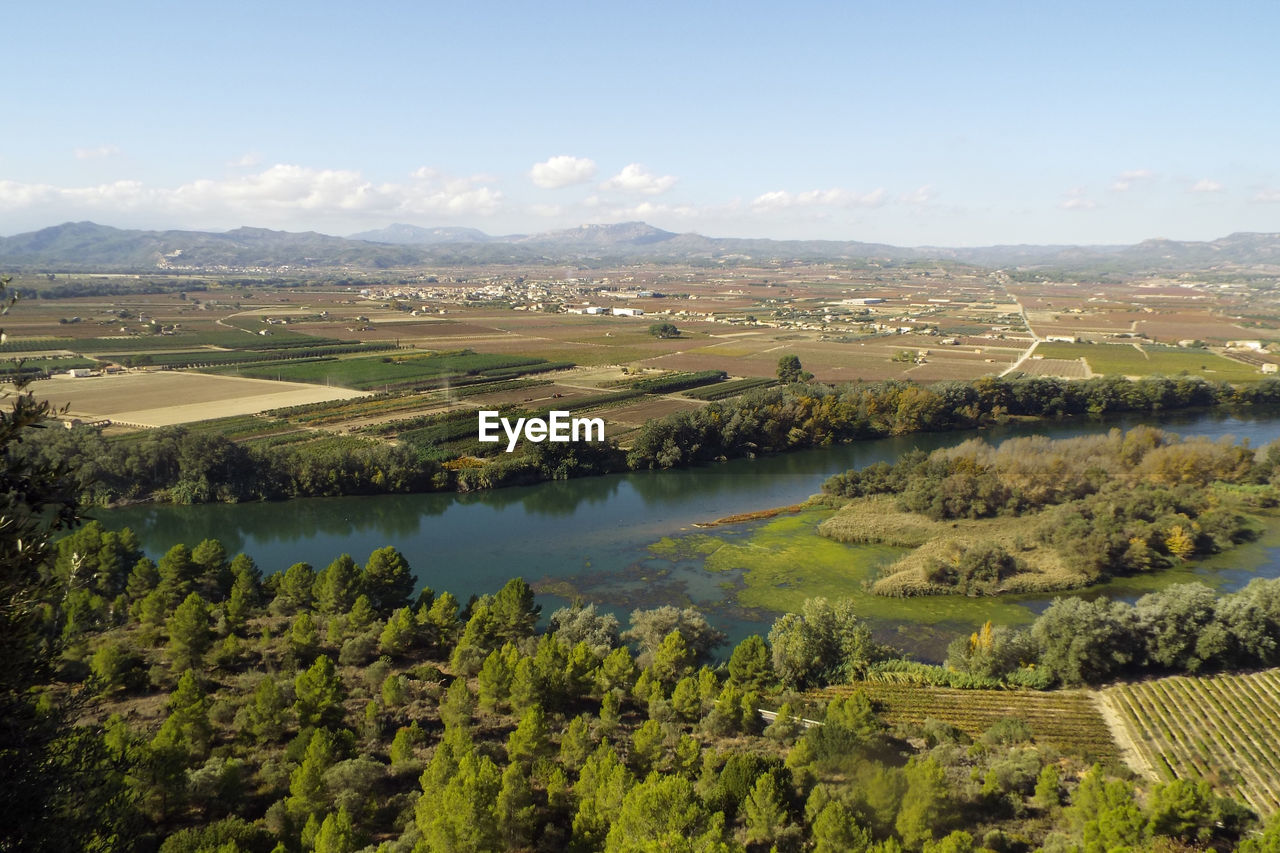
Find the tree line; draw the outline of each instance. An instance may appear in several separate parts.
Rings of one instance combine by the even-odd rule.
[[[927,387],[899,381],[835,387],[800,383],[748,393],[739,398],[649,421],[635,433],[631,448],[624,452],[613,443],[567,445],[535,444],[514,455],[503,454],[482,464],[443,464],[440,449],[427,442],[397,444],[356,438],[304,442],[239,444],[223,436],[182,427],[164,428],[109,440],[93,429],[41,430],[11,450],[32,464],[57,463],[68,466],[82,502],[93,505],[152,499],[178,503],[231,502],[302,497],[484,489],[634,469],[682,467],[722,459],[923,431],[965,429],[1018,417],[1050,417],[1160,411],[1207,406],[1256,406],[1280,403],[1280,381],[1266,380],[1237,388],[1195,379],[1095,379],[1078,382],[1041,377],[1009,379],[989,377],[971,382],[948,382]]]

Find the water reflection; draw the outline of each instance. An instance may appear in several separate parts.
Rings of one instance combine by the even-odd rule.
[[[635,600],[695,601],[708,607],[715,621],[735,638],[767,628],[768,614],[743,612],[721,584],[732,580],[683,564],[658,577],[645,547],[661,538],[688,531],[692,523],[802,501],[819,490],[824,479],[837,471],[895,459],[909,449],[933,450],[978,435],[989,441],[1034,434],[1064,437],[1153,422],[1149,417],[1007,425],[977,432],[903,436],[673,471],[644,471],[475,493],[309,499],[273,504],[211,505],[192,507],[146,505],[92,513],[110,528],[132,527],[153,557],[179,541],[191,546],[206,538],[219,538],[231,552],[251,553],[267,573],[303,560],[322,567],[343,551],[362,561],[374,549],[391,543],[407,555],[421,582],[461,597],[493,591],[514,574],[543,581],[545,588],[576,589],[624,614]],[[1247,437],[1256,447],[1280,437],[1280,421],[1275,412],[1226,413],[1215,411],[1167,417],[1164,428],[1187,435]],[[972,626],[925,615],[931,608],[924,601],[912,614],[936,628],[913,632],[925,646]],[[881,618],[876,625],[887,640],[909,622]],[[1147,589],[1134,587],[1132,579],[1105,590],[1107,594],[1136,595]],[[1277,552],[1249,559],[1251,565],[1274,563]],[[1017,600],[1033,609],[1047,605],[1046,599]],[[544,594],[543,604],[557,607],[563,600]],[[981,602],[974,602],[975,623],[981,621]],[[1242,562],[1215,567],[1228,570]]]

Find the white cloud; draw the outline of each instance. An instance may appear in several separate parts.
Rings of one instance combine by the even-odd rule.
[[[94,147],[83,147],[74,149],[74,155],[76,159],[85,160],[93,160],[104,159],[118,155],[121,153],[119,148],[113,145],[106,145]]]
[[[601,185],[601,189],[652,195],[660,194],[670,189],[677,182],[677,178],[671,175],[659,176],[649,173],[640,163],[633,163],[626,166],[616,175]]]
[[[261,164],[262,160],[261,155],[255,152],[248,152],[237,158],[228,162],[228,166],[234,168],[248,168],[255,167]]]
[[[1086,197],[1085,192],[1083,188],[1077,187],[1069,191],[1066,198],[1058,206],[1065,210],[1089,210],[1097,208],[1096,202]]]
[[[930,185],[924,185],[912,191],[903,194],[898,198],[904,204],[921,206],[930,203],[933,199],[935,195],[934,188]]]
[[[1135,183],[1153,178],[1155,174],[1153,171],[1145,169],[1139,169],[1122,172],[1111,185],[1111,190],[1118,192],[1126,192],[1132,188]]]
[[[1197,193],[1213,193],[1221,191],[1223,187],[1222,183],[1206,178],[1200,180],[1190,187],[1189,191]]]
[[[200,179],[175,187],[148,187],[137,181],[122,181],[85,187],[62,187],[6,181],[0,182],[0,205],[10,209],[50,208],[72,217],[99,212],[138,211],[168,219],[178,218],[191,222],[279,222],[294,225],[300,213],[326,219],[359,212],[418,215],[445,214],[490,214],[501,208],[502,192],[468,178],[452,178],[427,170],[418,170],[408,182],[375,184],[356,171],[319,169],[279,163],[257,173],[222,180]]]
[[[846,208],[859,207],[877,207],[884,203],[887,192],[881,187],[862,194],[837,188],[825,190],[813,190],[797,193],[781,190],[764,193],[753,200],[752,205],[755,210],[764,212],[797,208],[840,207]]]
[[[1258,191],[1253,198],[1254,201],[1268,203],[1280,202],[1280,189],[1272,188],[1265,188]]]
[[[547,160],[533,165],[529,173],[531,179],[536,186],[546,189],[556,189],[587,182],[595,177],[597,170],[596,162],[588,158],[580,158],[567,155],[553,156]]]

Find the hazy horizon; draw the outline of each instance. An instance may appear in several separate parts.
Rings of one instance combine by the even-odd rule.
[[[1280,232],[1280,167],[1273,154],[1280,118],[1264,106],[1280,78],[1269,40],[1280,23],[1280,7],[1262,2],[1109,4],[1098,1],[1058,8],[1007,3],[878,5],[656,4],[625,9],[586,4],[358,8],[336,3],[183,5],[158,11],[144,4],[16,7],[9,15],[9,63],[25,76],[8,94],[10,131],[0,143],[0,233],[15,234],[78,219],[124,228],[224,230],[244,226],[345,235],[398,223],[479,228],[489,234],[534,233],[592,223],[641,220],[666,230],[748,238],[853,240],[901,245],[1126,244],[1154,238],[1205,240],[1239,231]]]

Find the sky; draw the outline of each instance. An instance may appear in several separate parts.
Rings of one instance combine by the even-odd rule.
[[[857,240],[905,245],[967,246],[1018,243],[1130,243],[1149,238],[1208,240],[1237,231],[1280,231],[1280,59],[1275,50],[1280,4],[1275,2],[893,2],[474,2],[121,2],[12,3],[2,16],[6,35],[0,147],[0,235],[85,219],[116,227],[220,230],[248,226],[346,235],[395,223],[479,228],[491,234],[532,233],[583,224],[642,220],[663,229],[716,236]]]

